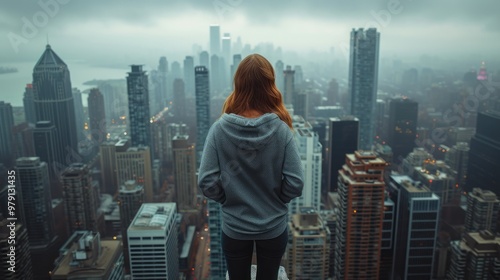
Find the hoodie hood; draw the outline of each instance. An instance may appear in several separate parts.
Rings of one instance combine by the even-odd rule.
[[[284,124],[275,113],[266,113],[259,117],[255,118],[248,118],[233,114],[223,114],[220,123],[220,128],[228,139],[240,149],[245,150],[258,150],[266,146],[276,133],[278,127]]]

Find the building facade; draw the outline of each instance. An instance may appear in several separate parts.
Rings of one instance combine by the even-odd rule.
[[[127,88],[129,112],[129,119],[131,142],[132,147],[141,145],[146,146],[151,146],[151,136],[150,121],[151,115],[150,115],[148,83],[148,77],[142,67],[142,65],[132,65],[127,77]]]

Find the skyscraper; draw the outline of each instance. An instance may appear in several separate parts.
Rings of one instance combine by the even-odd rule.
[[[35,113],[33,88],[32,84],[27,84],[25,90],[23,97],[23,107],[25,114],[25,118],[26,122],[34,124],[35,122],[36,124],[36,117]]]
[[[99,89],[93,88],[90,92],[87,99],[89,120],[90,133],[95,146],[100,145],[100,144],[107,139],[106,118],[105,109],[104,98]]]
[[[153,191],[152,166],[150,151],[149,147],[130,147],[123,151],[118,151],[118,147],[115,154],[116,158],[117,182],[118,185],[122,185],[129,180],[135,180],[136,182],[144,187],[145,198],[145,202],[152,202],[154,194]],[[123,145],[122,140],[116,144],[119,145]]]
[[[73,88],[72,91],[74,103],[75,113],[76,128],[77,136],[77,141],[81,141],[86,138],[85,137],[84,128],[84,122],[85,124],[83,109],[82,96],[81,92],[77,88]]]
[[[340,170],[345,163],[345,155],[352,153],[358,149],[359,121],[357,118],[347,116],[342,118],[329,118],[328,147],[327,154],[328,152],[327,189],[330,191],[337,189],[337,178]]]
[[[6,103],[0,100],[0,162],[8,166],[11,164],[12,158],[12,128],[14,125],[13,113],[11,103]]]
[[[131,275],[133,279],[152,279],[156,280],[165,279],[179,279],[178,240],[176,217],[176,207],[175,203],[145,203],[141,207],[127,230],[128,240],[128,247],[130,254],[130,261]]]
[[[40,160],[46,163],[48,167],[49,177],[51,184],[51,193],[54,198],[58,197],[62,197],[62,191],[60,188],[59,175],[57,171],[59,168],[64,169],[65,167],[65,159],[61,153],[61,150],[59,149],[60,141],[57,137],[57,128],[49,121],[38,121],[33,132],[33,139],[35,152],[36,156],[40,158]]]
[[[221,40],[222,47],[221,52],[221,54],[226,64],[229,64],[231,59],[231,38],[230,33],[224,33]]]
[[[389,102],[389,114],[388,135],[387,144],[392,148],[394,162],[399,163],[412,151],[415,146],[418,111],[418,103],[406,98],[401,99],[394,99]]]
[[[208,221],[210,237],[210,279],[219,280],[226,279],[227,266],[225,256],[221,248],[222,245],[221,240],[222,226],[221,209],[220,204],[214,201],[207,199],[208,217]]]
[[[73,153],[78,154],[77,139],[77,128],[74,102],[70,78],[70,73],[67,66],[63,61],[52,49],[50,45],[46,45],[46,49],[34,67],[33,78],[33,95],[36,117],[36,121],[50,121],[56,126],[56,137],[61,145],[57,147],[60,151],[58,152],[65,157]],[[61,163],[67,165],[66,161]]]
[[[174,115],[177,120],[185,121],[186,117],[186,102],[185,85],[183,80],[181,79],[175,79],[173,85],[173,93],[174,91],[173,102],[174,106],[173,107],[173,111]]]
[[[500,209],[500,201],[493,192],[479,188],[475,188],[467,194],[467,208],[464,228],[465,232],[477,232],[485,230],[488,230],[492,232],[496,232],[497,226],[498,213]]]
[[[172,144],[174,160],[174,174],[177,200],[176,200],[179,211],[186,210],[191,210],[196,208],[197,196],[198,190],[196,172],[196,158],[194,147],[188,143],[188,135],[175,135],[172,141]]]
[[[30,245],[27,233],[26,226],[20,223],[21,222],[16,223],[14,227],[8,227],[9,221],[0,214],[0,271],[2,271],[2,279],[7,280],[30,279],[34,279],[32,267],[32,262],[30,254]],[[15,243],[12,243],[11,235],[15,237]],[[16,250],[10,250],[13,246]],[[10,260],[12,256],[15,260]],[[11,267],[13,270],[8,271]]]
[[[287,275],[293,279],[325,279],[329,278],[329,253],[330,234],[329,229],[323,221],[318,213],[311,209],[293,215],[289,227],[289,243],[287,249]]]
[[[214,96],[219,95],[222,89],[221,76],[221,60],[219,56],[215,55],[211,55],[210,60],[210,77],[209,75],[210,86],[209,88]]]
[[[290,65],[287,65],[285,70],[283,72],[283,77],[284,83],[283,88],[283,92],[282,92],[285,105],[286,104],[294,104],[295,92],[295,77],[294,79],[295,72],[291,67]]]
[[[492,191],[497,195],[500,195],[500,178],[498,175],[498,170],[500,170],[500,130],[496,129],[496,128],[500,127],[500,113],[496,112],[487,112],[485,113],[479,112],[477,118],[476,134],[471,138],[470,146],[466,185],[466,191],[470,192],[474,187],[487,188]]]
[[[192,56],[186,56],[183,63],[184,77],[183,79],[185,84],[185,92],[188,97],[194,96],[195,92],[195,79],[194,74],[195,76],[194,69],[194,60]]]
[[[206,51],[201,51],[199,55],[200,66],[204,66],[208,69],[210,65],[209,62],[209,53]]]
[[[289,216],[290,218],[295,214],[299,214],[302,207],[309,207],[317,212],[320,212],[321,193],[322,147],[319,141],[318,135],[314,132],[310,123],[305,121],[303,118],[295,115],[293,118],[293,124],[295,132],[294,136],[294,140],[297,144],[304,171],[304,187],[301,196],[294,199],[289,203]]]
[[[351,33],[349,70],[348,81],[348,91],[351,97],[351,114],[359,119],[360,135],[359,148],[363,150],[371,150],[373,142],[374,134],[375,107],[377,95],[378,81],[379,39],[380,41],[380,35],[375,28],[370,28],[366,30],[361,29],[355,30],[353,29]]]
[[[18,191],[21,195],[17,197],[22,199],[22,208],[18,210],[22,212],[21,219],[26,226],[28,231],[28,235],[31,247],[38,246],[45,246],[51,243],[55,236],[54,221],[52,215],[51,197],[47,163],[43,162],[37,157],[31,157],[27,158],[18,158],[16,162]],[[24,215],[24,221],[22,217]]]
[[[354,154],[347,154],[345,164],[339,172],[338,187],[340,206],[337,211],[339,219],[336,235],[335,279],[378,279],[379,275],[382,234],[382,228],[384,216],[385,186],[383,178],[383,173],[386,163],[372,152],[362,151],[355,151]]]
[[[142,70],[142,65],[131,65],[131,72],[128,73],[127,82],[127,87],[129,107],[129,119],[131,142],[131,146],[140,146],[138,145],[151,146],[150,116],[149,105],[148,78],[145,71]]]
[[[210,55],[219,55],[221,50],[220,44],[221,44],[220,30],[220,26],[218,25],[210,25]]]
[[[210,99],[209,72],[206,67],[201,66],[197,66],[195,69],[196,98],[196,118],[197,128],[196,151],[196,156],[197,166],[199,166],[206,138],[211,124],[210,117]]]
[[[433,268],[436,246],[439,221],[440,203],[440,198],[418,182],[415,182],[407,176],[391,176],[390,182],[391,186],[398,192],[397,205],[397,215],[395,225],[395,238],[393,268],[393,275],[394,279],[407,279],[409,280],[432,279],[433,275]]]
[[[275,82],[276,86],[278,89],[282,94],[284,97],[284,83],[285,85],[284,78],[284,63],[280,60],[278,60],[275,64],[275,70],[274,68],[275,74]]]
[[[158,96],[160,99],[160,104],[159,104],[161,108],[165,107],[167,104],[167,99],[172,98],[168,96],[168,85],[167,81],[168,69],[168,62],[166,56],[161,56],[163,57],[160,57],[158,68],[159,82],[160,89],[159,90],[160,95]]]
[[[63,185],[66,214],[69,231],[72,235],[75,231],[86,230],[96,232],[98,231],[97,210],[100,202],[96,201],[95,187],[92,183],[92,176],[88,166],[80,163],[74,163],[63,172],[61,176],[62,185]]]
[[[233,55],[233,63],[231,66],[231,72],[230,81],[231,87],[234,91],[234,77],[237,69],[242,59],[241,54],[237,54]]]
[[[99,147],[99,154],[101,173],[101,192],[106,193],[111,195],[115,195],[117,191],[118,187],[117,179],[116,160],[116,152],[115,141],[104,141]]]

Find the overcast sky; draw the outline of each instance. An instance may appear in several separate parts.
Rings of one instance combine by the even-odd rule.
[[[222,32],[230,32],[234,42],[239,35],[244,43],[272,42],[284,50],[305,53],[311,51],[328,52],[332,47],[339,53],[348,46],[351,28],[377,27],[381,34],[381,56],[403,57],[408,55],[479,56],[478,60],[497,58],[500,47],[500,1],[482,0],[478,1],[452,0],[430,1],[357,0],[353,1],[341,0],[169,0],[130,1],[126,0],[87,1],[66,0],[9,0],[1,2],[0,17],[0,65],[11,62],[36,60],[43,51],[48,36],[51,45],[62,58],[85,61],[96,64],[122,59],[126,65],[143,61],[157,61],[159,56],[165,55],[170,62],[190,54],[194,42],[207,50],[209,38],[209,24],[220,24]],[[50,3],[48,12],[39,3]],[[29,28],[31,24],[36,28]]]

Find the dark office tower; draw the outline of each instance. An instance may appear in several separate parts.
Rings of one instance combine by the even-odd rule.
[[[27,227],[31,247],[46,246],[52,241],[55,235],[54,228],[54,221],[52,215],[51,197],[47,164],[43,162],[37,157],[31,157],[27,158],[20,158],[16,160],[17,178],[17,187],[18,191],[22,196],[22,210],[24,214],[24,223]]]
[[[327,185],[327,189],[331,192],[335,191],[337,187],[337,179],[339,171],[345,163],[345,155],[352,153],[358,149],[359,120],[356,118],[348,116],[341,118],[330,118],[329,122],[328,147],[328,157],[329,161],[328,166]]]
[[[167,99],[171,97],[168,96],[168,85],[167,81],[168,69],[168,62],[166,57],[162,56],[159,61],[158,69],[160,93],[161,102],[160,104],[161,108],[165,107],[167,104]]]
[[[34,67],[33,78],[33,87],[36,121],[51,121],[57,129],[56,133],[60,143],[59,149],[59,153],[65,156],[71,154],[78,153],[77,141],[77,128],[74,102],[70,78],[70,73],[67,66],[57,54],[51,48],[48,44],[45,51]]]
[[[12,107],[10,103],[6,103],[0,100],[0,163],[2,163],[6,166],[10,166],[12,162],[12,150],[13,146],[12,139],[12,128],[14,125],[14,121]]]
[[[104,141],[99,147],[99,151],[101,174],[101,181],[102,185],[101,190],[103,192],[114,196],[116,194],[118,187],[117,179],[116,158],[116,150],[115,141]]]
[[[183,68],[184,72],[185,92],[188,97],[194,96],[195,81],[194,80],[194,60],[192,56],[186,56],[184,60]]]
[[[12,128],[13,151],[14,158],[35,156],[33,136],[34,127],[27,122],[23,122],[23,123],[16,125]]]
[[[200,66],[203,66],[207,68],[208,69],[210,65],[209,64],[209,53],[206,51],[202,51],[201,53],[200,51],[199,58]]]
[[[440,204],[440,198],[426,187],[412,180],[407,176],[391,176],[390,183],[393,188],[397,190],[397,215],[395,225],[393,273],[394,279],[422,280],[427,279],[433,279],[433,268],[439,222]]]
[[[394,247],[394,240],[395,218],[396,212],[395,203],[390,199],[388,194],[386,193],[384,204],[384,216],[382,228],[382,237],[380,262],[380,266],[379,279],[391,279],[393,263]]]
[[[98,88],[91,89],[87,99],[89,120],[90,134],[96,148],[104,141],[107,139],[106,118],[105,109],[104,98]]]
[[[406,98],[401,99],[394,99],[389,102],[389,113],[388,136],[387,143],[392,149],[394,162],[399,163],[412,151],[415,146],[418,111],[418,103]]]
[[[173,103],[173,112],[176,119],[176,120],[180,120],[185,121],[186,117],[186,96],[184,88],[184,81],[181,79],[175,79],[173,85],[174,98]]]
[[[483,113],[479,112],[477,116],[476,134],[471,138],[470,146],[466,185],[466,191],[470,192],[474,187],[487,188],[495,193],[495,194],[500,195],[500,177],[498,173],[500,169],[500,130],[498,129],[500,126],[500,114],[497,112],[491,112]]]
[[[445,163],[451,167],[451,169],[455,171],[453,174],[455,177],[456,187],[460,189],[464,188],[465,184],[468,165],[468,158],[470,149],[468,142],[459,142],[451,148],[447,153],[446,151],[445,159]]]
[[[179,212],[196,209],[197,197],[196,160],[195,150],[192,144],[188,143],[188,135],[176,135],[172,140],[172,145],[174,161],[174,174],[175,180],[177,208]]]
[[[32,267],[32,262],[30,254],[29,241],[27,233],[26,226],[18,222],[12,228],[7,226],[11,223],[7,219],[0,214],[0,269],[3,280],[34,279]],[[15,237],[15,244],[12,243],[11,235]],[[14,257],[14,261],[11,261],[11,257]],[[11,249],[13,245],[14,250]]]
[[[220,26],[218,25],[210,25],[210,55],[219,55],[221,50],[220,43],[221,45]],[[212,69],[211,69],[212,71],[214,70]]]
[[[23,98],[23,104],[26,122],[34,124],[35,122],[36,124],[36,117],[35,112],[34,101],[33,96],[34,96],[33,92],[33,88],[32,84],[27,84],[25,90]]]
[[[294,100],[295,92],[295,77],[294,79],[295,72],[296,71],[292,70],[291,66],[287,65],[285,70],[283,72],[284,87],[283,88],[284,92],[282,92],[284,99],[284,103],[287,104],[293,104]]]
[[[84,126],[85,121],[84,116],[82,99],[82,95],[80,91],[76,88],[73,88],[72,92],[73,96],[75,111],[75,116],[77,132],[77,137],[78,141],[81,141],[85,139]]]
[[[280,60],[278,60],[275,65],[275,70],[274,68],[275,74],[275,83],[279,91],[284,95],[284,63]]]
[[[475,188],[467,194],[467,208],[464,228],[465,232],[477,232],[487,230],[495,232],[497,228],[498,213],[500,209],[500,201],[493,192],[479,188]]]
[[[210,69],[210,93],[211,91],[214,96],[216,96],[220,93],[222,85],[221,82],[221,74],[220,70],[221,70],[219,57],[217,55],[213,55],[212,54],[210,64],[211,62]]]
[[[326,102],[323,103],[323,105],[329,106],[333,106],[338,102],[340,102],[339,95],[339,84],[336,79],[331,79],[329,83],[329,86],[326,92]]]
[[[370,28],[366,30],[361,29],[355,30],[353,29],[351,33],[350,54],[350,59],[348,81],[348,89],[351,99],[351,114],[359,119],[360,127],[360,138],[359,148],[365,150],[371,150],[374,136],[374,122],[375,104],[377,96],[378,80],[379,41],[380,35],[375,28]]]
[[[196,115],[197,129],[196,152],[196,157],[197,167],[199,166],[203,149],[210,125],[211,124],[210,117],[210,97],[209,72],[206,67],[200,66],[195,67],[196,103]]]
[[[346,162],[339,172],[338,189],[340,205],[338,209],[338,225],[336,235],[335,278],[340,280],[355,279],[379,279],[380,260],[382,241],[382,227],[384,219],[385,185],[383,178],[383,173],[386,163],[372,152],[362,151],[356,151],[355,154],[346,154]]]
[[[131,70],[128,74],[127,81],[127,86],[129,106],[129,119],[131,142],[131,146],[137,146],[141,145],[146,146],[151,146],[150,137],[151,139],[150,119],[149,104],[148,77],[145,71],[142,70],[142,65],[132,65]]]
[[[61,177],[64,193],[64,199],[66,212],[67,224],[69,229],[69,233],[72,234],[76,231],[81,230],[98,231],[97,222],[97,212],[98,204],[95,200],[95,189],[92,183],[92,176],[87,165],[79,163],[74,163],[62,173]]]
[[[241,54],[237,54],[233,55],[233,63],[231,66],[231,73],[230,80],[231,88],[234,89],[234,76],[239,65],[242,59]]]

